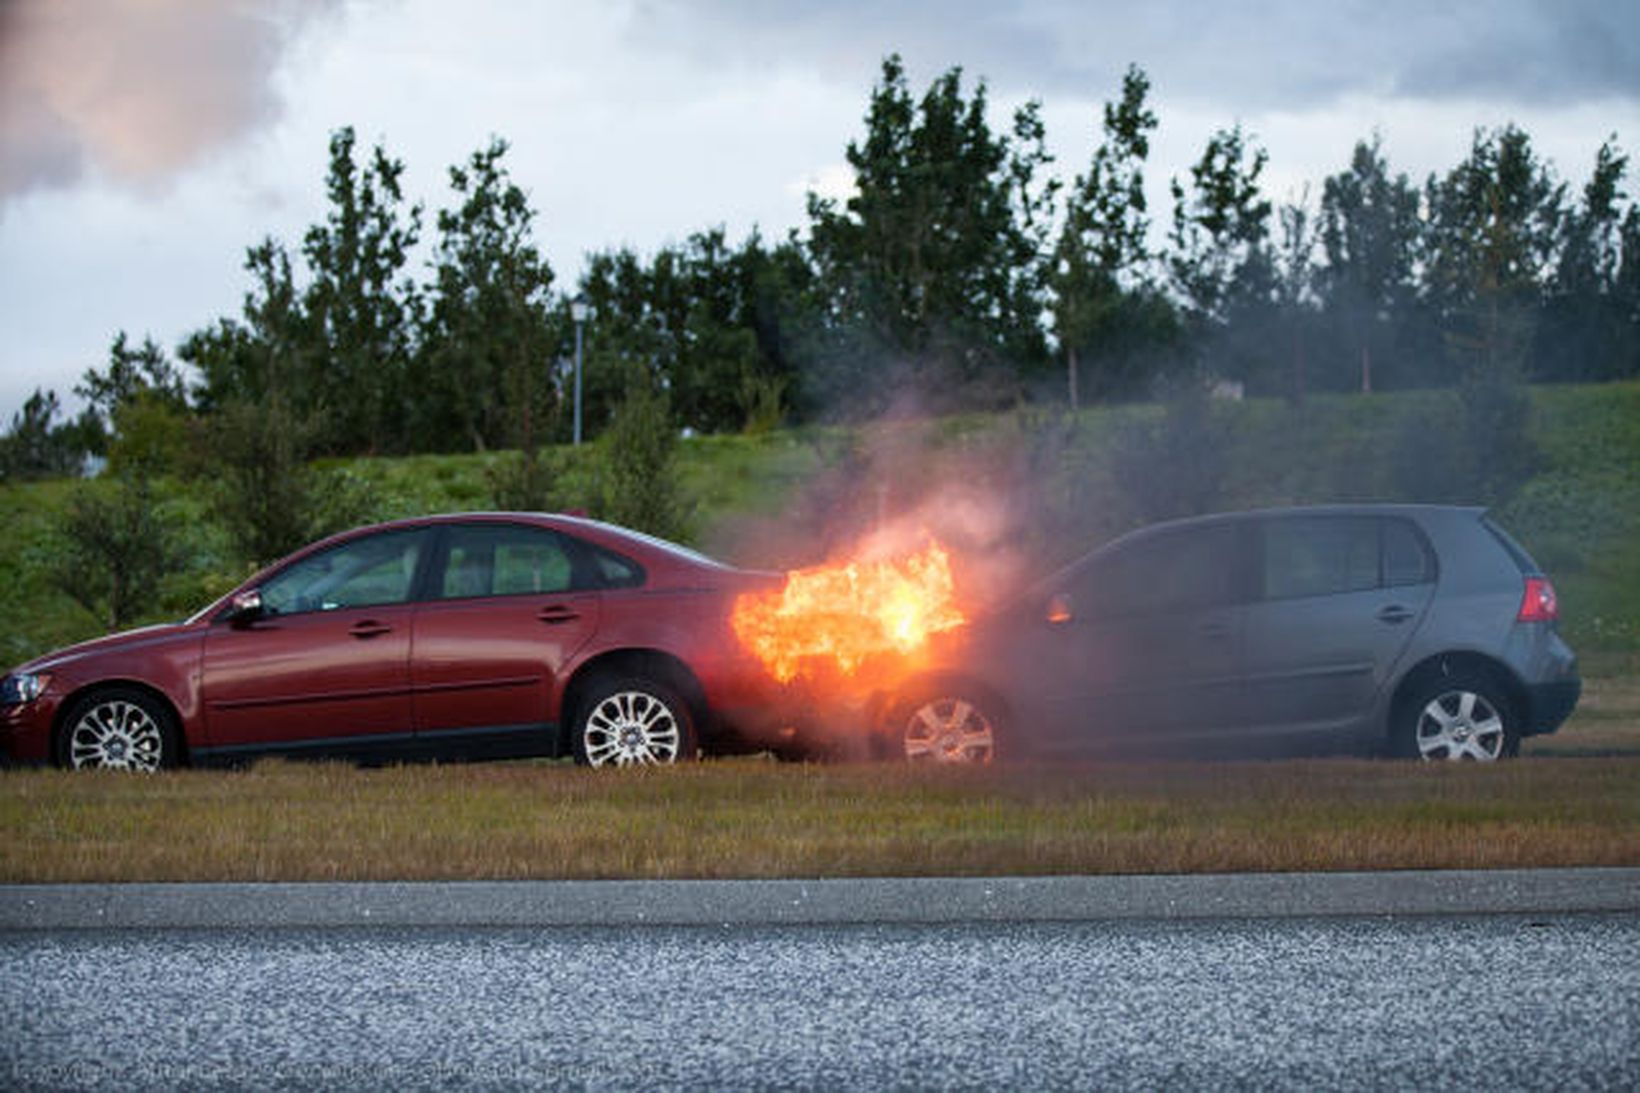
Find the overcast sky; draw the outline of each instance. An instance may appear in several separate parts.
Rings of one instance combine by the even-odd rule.
[[[1562,176],[1581,187],[1600,142],[1614,132],[1625,151],[1640,149],[1640,4],[1627,0],[1270,0],[1264,3],[936,0],[581,0],[0,0],[0,426],[38,385],[65,398],[86,367],[102,367],[115,332],[152,336],[170,351],[184,334],[239,311],[244,248],[268,234],[292,244],[322,215],[328,133],[347,124],[406,162],[409,192],[433,210],[447,203],[446,169],[498,135],[510,140],[509,167],[538,210],[537,240],[566,286],[589,251],[630,244],[644,252],[720,223],[736,241],[756,224],[770,237],[804,225],[804,192],[846,193],[845,144],[862,133],[865,103],[886,53],[902,53],[915,92],[953,64],[989,85],[999,131],[1019,102],[1039,97],[1065,178],[1084,169],[1097,138],[1100,104],[1114,96],[1129,62],[1147,70],[1160,123],[1149,172],[1156,196],[1198,156],[1211,130],[1241,122],[1270,153],[1266,193],[1286,202],[1345,166],[1354,142],[1379,132],[1392,168],[1419,180],[1462,159],[1475,128],[1519,123]]]

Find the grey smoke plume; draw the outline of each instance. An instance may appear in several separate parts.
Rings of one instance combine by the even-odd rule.
[[[0,201],[37,189],[68,187],[92,171],[128,185],[153,187],[214,149],[273,121],[281,108],[272,79],[286,46],[300,28],[317,15],[338,5],[338,0],[6,0],[0,7]]]

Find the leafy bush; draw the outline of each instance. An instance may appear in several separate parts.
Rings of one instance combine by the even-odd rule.
[[[241,402],[226,405],[212,417],[209,439],[220,473],[214,496],[215,510],[240,555],[257,563],[268,563],[323,535],[360,523],[367,518],[371,504],[364,482],[338,471],[320,468],[305,461],[318,428],[312,420],[300,421],[281,399],[273,396],[260,405]]]
[[[668,539],[685,538],[692,509],[683,496],[676,468],[677,433],[672,419],[668,395],[641,379],[629,385],[625,398],[616,411],[610,427],[598,441],[601,456],[594,512],[603,519]]]
[[[515,453],[506,453],[486,468],[484,474],[493,506],[500,511],[549,511],[554,507],[555,487],[558,476],[552,459],[540,452],[528,449]]]
[[[111,628],[120,629],[139,617],[156,601],[160,580],[179,565],[180,557],[168,517],[156,503],[148,477],[127,473],[114,482],[87,483],[77,489],[59,526],[65,547],[56,559],[52,578],[60,589]]]

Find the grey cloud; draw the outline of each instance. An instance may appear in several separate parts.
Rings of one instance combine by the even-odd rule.
[[[1640,97],[1640,6],[1625,2],[1563,2],[1543,1],[1500,5],[1497,10],[1470,4],[1462,27],[1452,29],[1452,36],[1462,44],[1448,49],[1433,48],[1437,43],[1424,43],[1399,70],[1398,90],[1413,96],[1439,98],[1452,95],[1562,102],[1604,97]]]
[[[0,106],[0,197],[33,189],[66,185],[81,174],[83,167],[83,149],[70,134],[62,118],[39,95],[20,95]]]
[[[0,15],[0,200],[31,190],[72,185],[92,167],[123,183],[154,186],[216,148],[271,121],[280,110],[272,79],[289,38],[316,13],[335,6],[336,0],[98,0],[6,0]]]
[[[1435,100],[1467,97],[1506,103],[1574,102],[1640,96],[1640,4],[1614,0],[1346,0],[1267,0],[1263,3],[1215,3],[1187,0],[1109,3],[1043,0],[1003,4],[981,0],[813,0],[776,4],[750,0],[649,0],[637,9],[636,33],[653,43],[679,43],[729,62],[791,61],[795,56],[854,79],[888,51],[901,51],[913,65],[942,68],[957,63],[1001,88],[1039,94],[1108,95],[1130,62],[1146,67],[1165,96],[1222,102],[1234,109],[1305,108],[1356,92]]]

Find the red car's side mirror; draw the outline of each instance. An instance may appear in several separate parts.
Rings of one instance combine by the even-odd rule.
[[[247,625],[265,614],[265,609],[259,589],[247,589],[232,597],[226,617],[227,622],[237,626]]]

